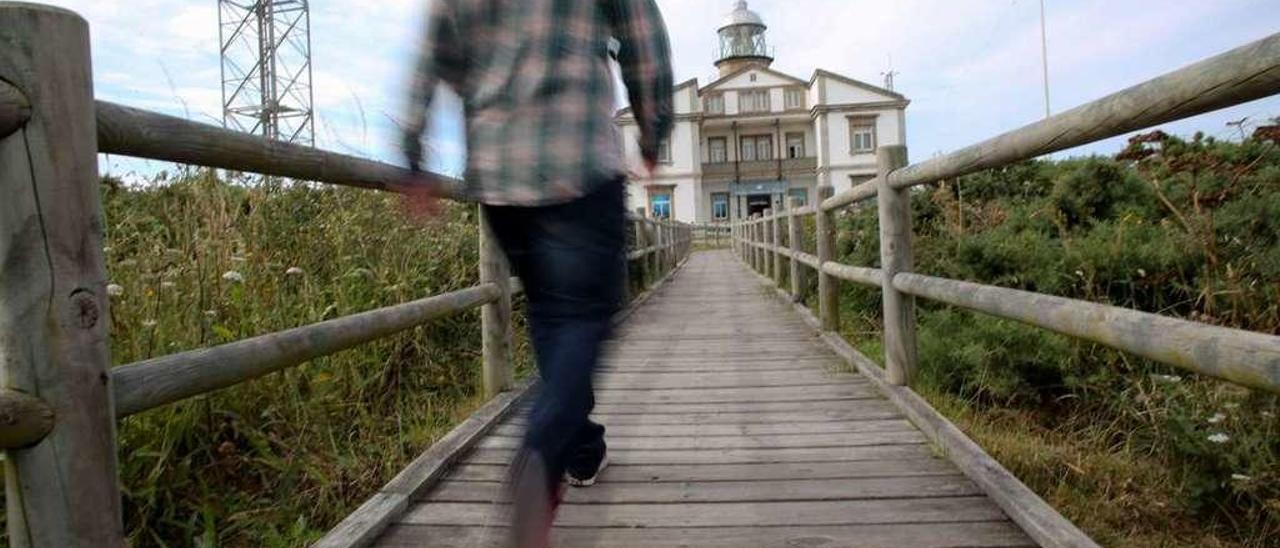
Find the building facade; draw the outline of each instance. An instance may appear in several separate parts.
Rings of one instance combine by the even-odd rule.
[[[676,126],[670,139],[661,146],[659,167],[652,176],[644,170],[638,144],[638,128],[627,108],[616,115],[631,176],[628,192],[631,210],[645,210],[649,216],[701,223],[726,222],[770,209],[781,209],[789,196],[808,204],[815,198],[818,185],[831,185],[839,192],[876,176],[876,147],[905,143],[905,110],[910,102],[899,93],[820,69],[806,80],[771,69],[775,54],[767,39],[767,27],[759,16],[741,0],[721,28],[717,80],[701,87],[695,78],[675,87]]]

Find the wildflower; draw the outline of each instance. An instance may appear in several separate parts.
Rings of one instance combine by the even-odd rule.
[[[112,250],[112,248],[110,247],[104,247],[103,249],[103,253],[105,254],[109,254]]]
[[[1227,418],[1225,414],[1219,412],[1210,417],[1207,422],[1211,424],[1217,424],[1223,422]]]
[[[234,283],[242,283],[244,279],[242,274],[236,271],[227,271],[222,275],[222,279],[229,282]]]
[[[1175,384],[1181,382],[1182,378],[1179,376],[1171,375],[1167,375],[1155,374],[1150,376],[1153,380],[1159,383],[1170,384]]]
[[[215,310],[207,310],[203,312],[206,317],[213,318],[217,316],[217,311]]]
[[[1147,272],[1143,269],[1139,268],[1137,271],[1138,276],[1143,278],[1147,277]]]
[[[157,326],[158,322],[152,319],[147,319],[142,322],[142,326],[145,328],[153,328]]]
[[[1085,276],[1084,272],[1080,270],[1076,270],[1075,273],[1078,277],[1084,278]]]
[[[115,284],[109,284],[106,289],[108,295],[112,297],[118,297],[123,296],[124,292],[124,288],[122,286]]]
[[[1231,475],[1231,479],[1235,481],[1246,482],[1252,480],[1252,477],[1247,475],[1241,474],[1236,473]]]
[[[304,276],[305,274],[304,270],[298,267],[291,267],[286,271],[286,275],[291,276]]]
[[[1218,444],[1223,444],[1230,440],[1230,438],[1227,434],[1223,433],[1216,433],[1211,435],[1206,438],[1210,442]]]

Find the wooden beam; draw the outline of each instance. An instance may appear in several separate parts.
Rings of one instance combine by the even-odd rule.
[[[0,389],[0,449],[6,450],[27,448],[41,441],[52,431],[54,424],[54,410],[39,398],[11,389]]]
[[[829,275],[846,281],[879,288],[882,287],[884,278],[881,270],[862,267],[857,267],[831,262],[822,265],[823,272]]]
[[[1071,110],[943,156],[895,172],[890,179],[890,186],[899,189],[944,180],[1041,156],[1280,93],[1280,32],[1263,39],[1194,64]]]
[[[282,142],[193,121],[102,101],[97,101],[97,130],[100,152],[269,175],[309,181],[386,191],[404,192],[418,184],[431,187],[445,197],[462,200],[462,181],[435,174],[416,174],[404,168],[365,159],[325,151],[303,145]]]
[[[14,547],[124,546],[124,535],[118,482],[115,419],[112,410],[108,328],[110,315],[102,247],[105,227],[99,194],[89,31],[86,21],[70,11],[35,4],[0,2],[0,79],[23,91],[30,106],[30,118],[18,132],[0,138],[0,291],[0,387],[37,396],[53,409],[56,420],[52,431],[33,447],[5,451],[9,542]]]
[[[1187,370],[1273,393],[1280,393],[1280,337],[1208,325],[1116,307],[1016,290],[912,274],[900,274],[893,279],[894,287],[906,293],[1051,330],[1061,334],[1094,342]]]
[[[771,219],[770,226],[771,231],[770,238],[770,243],[774,248],[772,270],[773,278],[775,283],[778,287],[782,287],[784,277],[783,262],[783,255],[777,250],[781,249],[782,239],[782,226],[783,216],[779,213],[775,213]],[[790,220],[789,215],[785,219]]]
[[[840,324],[839,297],[839,281],[834,277],[826,273],[823,268],[819,268],[819,309],[822,322],[822,328],[827,331],[838,331]],[[836,229],[834,225],[834,211],[820,211],[817,216],[817,243],[818,261],[820,266],[834,261],[836,238]],[[818,200],[823,201],[833,196],[834,188],[830,186],[819,186],[818,191]]]
[[[12,85],[0,79],[0,139],[7,137],[19,129],[30,119],[31,111],[30,103],[22,92]]]
[[[893,288],[892,281],[897,273],[914,271],[911,198],[907,189],[894,189],[887,184],[890,174],[907,164],[907,150],[905,146],[881,146],[877,152],[879,173],[877,180],[881,182],[878,195],[880,244],[881,260],[884,345],[887,381],[897,386],[910,386],[917,369],[916,315],[914,298]]]
[[[507,259],[489,221],[489,213],[485,206],[479,205],[479,225],[480,283],[493,284],[498,290],[497,298],[483,306],[481,315],[483,368],[482,375],[483,391],[490,399],[514,387],[515,380],[513,356],[512,294],[509,282],[511,274]]]
[[[823,211],[832,211],[839,210],[859,202],[871,199],[876,197],[881,182],[878,178],[864,182],[848,190],[821,201],[819,207]]]
[[[804,221],[799,212],[800,208],[800,199],[793,196],[790,200],[790,214],[787,218],[788,246],[790,251],[789,264],[790,269],[789,273],[791,290],[790,294],[794,302],[803,302],[805,285],[803,277],[805,273],[797,256],[801,253],[801,242],[803,238],[803,230]]]
[[[112,372],[118,416],[122,417],[234,385],[394,334],[430,321],[464,312],[494,301],[502,295],[495,283],[480,286],[416,301],[218,346],[149,360],[117,368]]]

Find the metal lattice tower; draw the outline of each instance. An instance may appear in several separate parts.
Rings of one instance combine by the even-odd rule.
[[[309,4],[308,0],[218,0],[222,67],[223,122],[225,127],[287,142],[314,145],[314,121]]]

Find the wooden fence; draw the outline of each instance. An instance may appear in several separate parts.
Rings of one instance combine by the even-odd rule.
[[[14,547],[123,546],[125,541],[117,473],[116,421],[122,417],[254,379],[439,319],[482,308],[484,391],[490,398],[514,386],[512,359],[512,298],[520,292],[481,212],[479,285],[467,289],[232,343],[112,368],[109,347],[107,275],[103,254],[104,222],[96,154],[110,153],[385,191],[403,190],[412,173],[396,166],[264,139],[182,119],[94,100],[87,23],[73,12],[38,5],[0,2],[0,197],[0,349],[0,447],[5,453],[9,540]],[[676,267],[691,249],[692,229],[686,225],[631,217],[636,242],[628,256],[642,274],[639,283],[648,286]],[[437,176],[435,182],[455,197],[461,182]]]
[[[883,296],[884,378],[892,385],[909,388],[918,368],[914,298],[919,297],[1017,321],[1131,353],[1180,368],[1260,390],[1280,393],[1280,337],[1204,324],[1088,302],[929,276],[913,272],[911,188],[1010,164],[1168,122],[1280,93],[1280,33],[1025,127],[925,162],[908,166],[905,146],[883,146],[878,151],[878,177],[837,195],[830,186],[819,187],[820,205],[800,208],[794,202],[784,210],[733,224],[733,249],[749,265],[772,280],[798,304],[808,299],[806,276],[817,275],[817,315],[825,332],[838,331],[840,281],[881,288]],[[872,199],[878,200],[881,267],[877,269],[836,263],[836,214],[847,207]],[[1023,488],[1023,496],[995,500],[1042,545],[1063,545],[1060,539],[1072,536],[1027,507],[1044,503]],[[816,216],[816,257],[801,250],[806,218]],[[790,279],[789,288],[782,288],[785,277]]]

